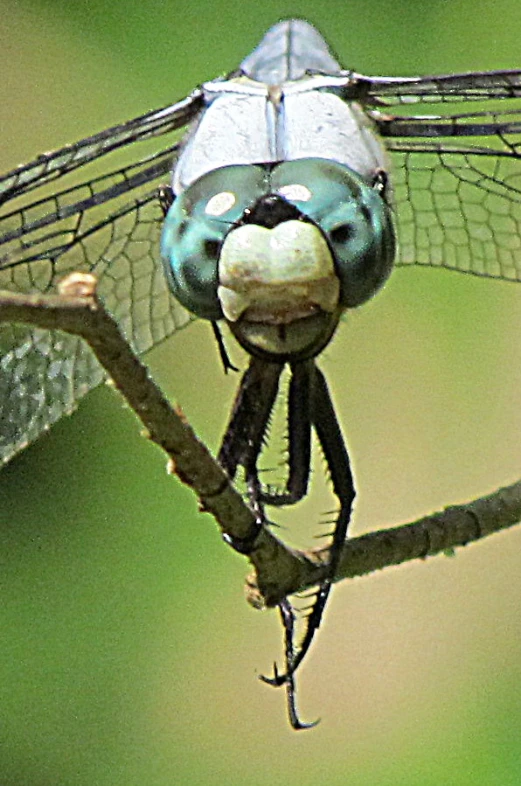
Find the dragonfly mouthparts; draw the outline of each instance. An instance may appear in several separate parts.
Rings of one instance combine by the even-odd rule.
[[[226,319],[230,322],[235,322],[243,317],[250,321],[272,324],[289,323],[319,311],[334,312],[339,302],[340,284],[335,272],[333,258],[327,242],[316,226],[302,221],[290,220],[269,228],[255,224],[245,224],[230,232],[223,245],[220,258],[218,296]]]

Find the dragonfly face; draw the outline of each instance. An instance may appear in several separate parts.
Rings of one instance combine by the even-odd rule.
[[[166,216],[161,245],[166,271],[173,294],[188,309],[197,316],[212,320],[226,319],[236,337],[249,352],[277,359],[302,359],[316,355],[329,340],[344,309],[360,305],[377,291],[389,275],[394,259],[394,235],[390,215],[378,177],[371,186],[345,165],[322,158],[305,158],[282,163],[254,164],[223,167],[203,175],[178,196]]]
[[[184,100],[34,160],[0,178],[0,289],[51,293],[66,273],[82,269],[97,276],[99,293],[138,353],[143,353],[198,316],[216,323],[223,319],[253,358],[243,377],[218,458],[232,480],[241,467],[258,526],[244,542],[231,544],[245,553],[254,546],[258,531],[269,522],[264,507],[293,504],[307,495],[312,429],[320,441],[339,508],[332,542],[328,578],[320,587],[299,651],[293,648],[293,612],[288,600],[279,605],[286,632],[286,670],[270,681],[287,686],[292,726],[300,727],[294,704],[294,674],[318,629],[351,515],[355,491],[349,458],[324,378],[313,360],[333,335],[343,310],[361,305],[383,285],[394,264],[436,266],[490,278],[521,280],[521,70],[405,78],[364,76],[341,68],[316,30],[301,20],[276,24],[234,75],[203,84]],[[5,462],[76,405],[80,398],[103,379],[103,373],[85,344],[60,332],[10,324],[0,336],[0,456]],[[257,466],[283,366],[289,366],[287,479],[283,491],[262,487]],[[165,219],[158,193],[170,178],[171,206]],[[157,151],[143,156],[138,143],[159,140]],[[184,141],[167,136],[189,128]]]

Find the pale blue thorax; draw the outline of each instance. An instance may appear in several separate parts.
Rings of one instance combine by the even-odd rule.
[[[198,178],[212,170],[233,164],[268,163],[315,157],[326,158],[345,164],[369,182],[375,171],[389,169],[385,150],[375,134],[371,122],[357,104],[343,100],[337,93],[346,82],[339,65],[330,54],[321,36],[306,24],[306,35],[314,34],[315,38],[303,52],[297,49],[303,37],[289,34],[303,31],[295,29],[306,23],[294,20],[276,26],[253,53],[242,62],[240,76],[203,85],[208,108],[195,123],[185,143],[173,174],[173,192],[178,194]],[[322,73],[309,74],[314,70]]]

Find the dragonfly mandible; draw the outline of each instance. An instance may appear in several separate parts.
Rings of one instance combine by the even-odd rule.
[[[348,453],[317,357],[330,341],[344,312],[362,305],[383,286],[394,265],[436,266],[479,276],[517,281],[521,279],[521,70],[405,78],[365,76],[340,67],[317,30],[303,20],[289,20],[275,25],[235,72],[197,87],[187,98],[20,166],[0,179],[0,289],[50,293],[68,271],[86,270],[98,277],[100,294],[138,353],[144,353],[198,316],[212,322],[226,363],[219,325],[224,324],[252,358],[243,376],[218,458],[232,479],[241,468],[259,525],[248,540],[231,544],[244,554],[254,548],[257,529],[269,523],[264,507],[290,505],[307,495],[311,432],[314,428],[324,453],[339,507],[332,539],[328,579],[320,587],[298,650],[293,647],[293,609],[288,600],[279,607],[286,631],[286,669],[266,681],[287,687],[291,724],[301,729],[294,701],[294,675],[318,629],[348,526],[355,492]],[[2,329],[0,367],[0,457],[5,462],[46,430],[104,378],[101,369],[84,343],[62,333],[12,325]],[[281,492],[261,485],[257,466],[282,371],[287,365],[291,378],[287,404],[288,452],[287,485]]]

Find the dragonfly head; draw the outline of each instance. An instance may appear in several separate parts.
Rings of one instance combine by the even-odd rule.
[[[251,353],[278,359],[302,359],[318,354],[330,340],[344,310],[361,305],[381,287],[390,273],[394,258],[394,234],[389,211],[379,187],[368,183],[345,166],[325,159],[301,159],[273,165],[240,165],[221,168],[204,175],[187,188],[174,202],[165,221],[162,239],[162,254],[171,289],[179,301],[197,316],[212,320],[225,318],[238,341]]]

